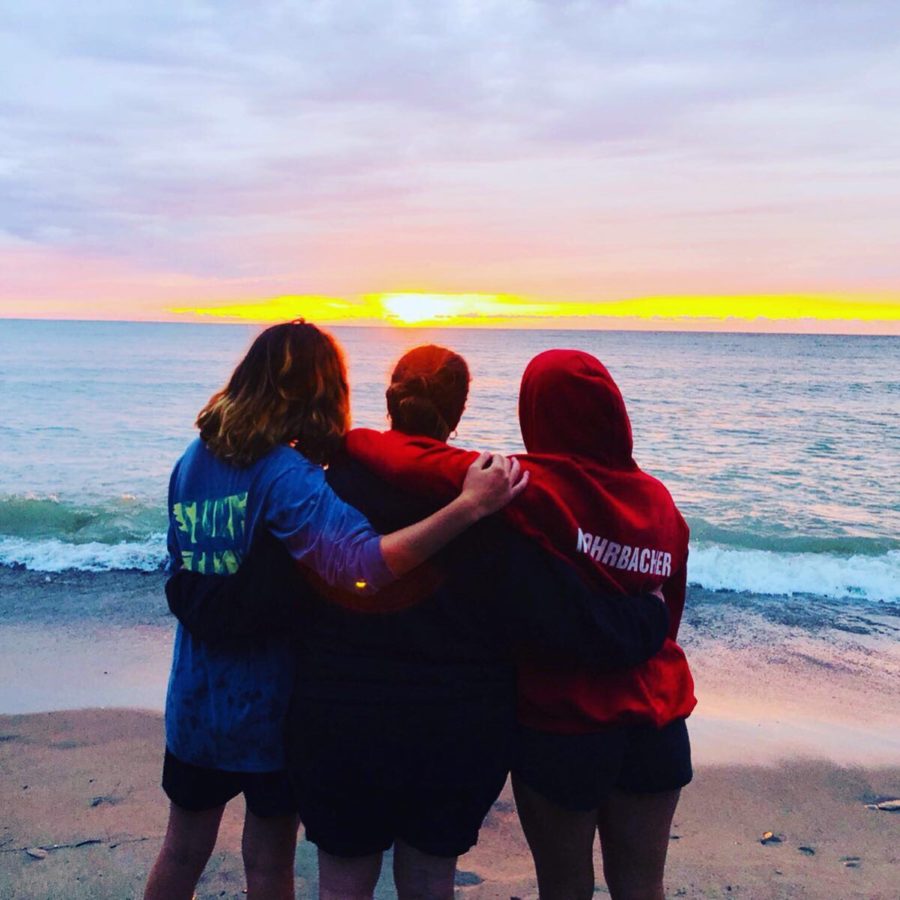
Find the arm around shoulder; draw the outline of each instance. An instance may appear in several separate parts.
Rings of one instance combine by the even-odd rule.
[[[645,662],[661,649],[669,630],[669,615],[666,604],[656,594],[621,595],[589,584],[571,564],[508,528],[504,565],[506,581],[501,591],[513,639],[537,652],[556,656],[604,671],[627,669]]]

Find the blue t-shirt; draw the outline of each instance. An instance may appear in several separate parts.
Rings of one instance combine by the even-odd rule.
[[[169,570],[183,567],[202,573],[235,573],[259,528],[266,528],[285,543],[290,552],[330,583],[352,590],[374,591],[393,580],[380,552],[380,537],[360,512],[340,500],[325,482],[323,470],[292,449],[281,445],[250,466],[241,469],[217,459],[198,438],[189,446],[172,473],[169,489]],[[276,636],[251,640],[239,648],[217,649],[197,640],[178,625],[166,704],[166,736],[168,749],[184,763],[233,771],[262,772],[284,768],[283,723],[294,680],[293,649],[287,637]]]

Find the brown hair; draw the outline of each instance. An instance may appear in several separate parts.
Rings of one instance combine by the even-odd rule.
[[[448,349],[434,345],[425,345],[409,351],[398,362],[391,377],[391,383],[386,392],[388,412],[394,428],[407,434],[424,435],[443,441],[456,428],[464,410],[470,381],[468,366],[460,355]]]
[[[299,320],[269,327],[258,336],[234,371],[226,387],[212,396],[197,418],[200,436],[214,455],[238,467],[250,465],[278,444],[290,444],[314,462],[325,463],[337,448],[349,427],[349,393],[345,365],[341,350],[333,339],[313,325]]]

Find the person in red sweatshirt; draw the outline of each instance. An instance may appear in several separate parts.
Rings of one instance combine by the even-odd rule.
[[[594,889],[592,851],[595,832],[600,836],[605,878],[614,900],[662,900],[664,868],[671,824],[681,788],[692,779],[690,748],[685,720],[696,704],[690,670],[676,639],[685,598],[689,530],[665,486],[637,466],[632,454],[632,431],[622,395],[608,371],[594,356],[578,350],[552,350],[537,355],[524,370],[519,400],[520,425],[527,453],[518,457],[531,478],[530,487],[504,513],[506,519],[541,545],[574,564],[588,582],[629,595],[661,587],[670,614],[670,631],[661,651],[647,662],[618,674],[534,657],[519,661],[518,710],[519,729],[513,783],[521,823],[533,855],[542,900],[588,900]],[[473,453],[395,431],[356,430],[349,435],[347,451],[391,483],[440,499],[457,491]]]

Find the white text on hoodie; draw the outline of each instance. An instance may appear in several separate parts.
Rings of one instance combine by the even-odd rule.
[[[585,553],[602,565],[617,569],[667,577],[671,575],[672,557],[670,553],[655,549],[620,544],[603,537],[585,532],[579,527],[578,531],[576,551]]]

